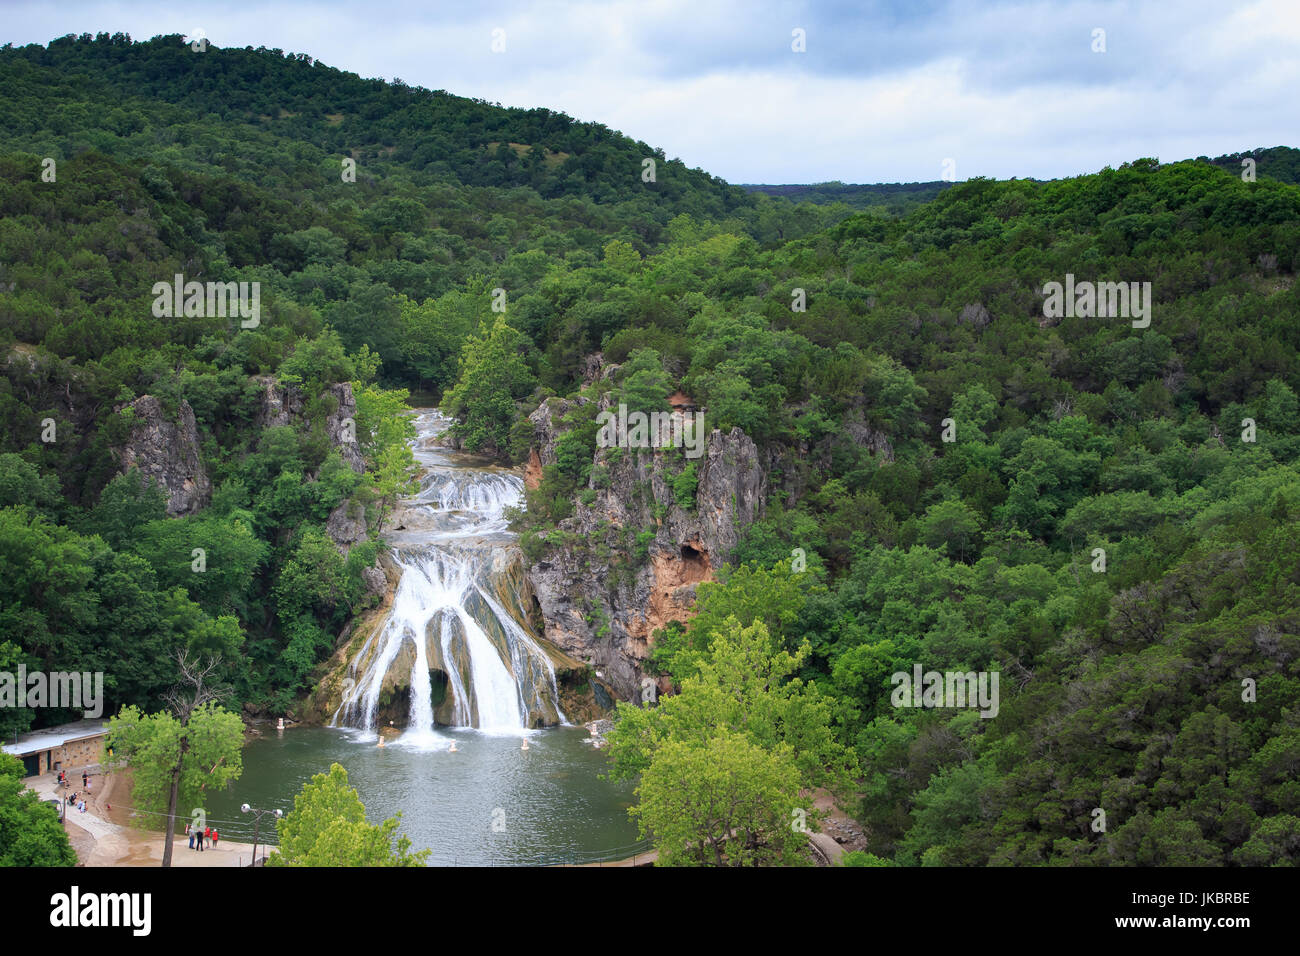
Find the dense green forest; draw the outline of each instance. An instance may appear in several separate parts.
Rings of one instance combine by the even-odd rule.
[[[731,186],[599,125],[360,78],[280,50],[192,50],[175,36],[138,43],[101,34],[0,51],[0,349],[0,665],[104,671],[109,704],[151,707],[174,680],[173,650],[220,651],[237,700],[252,710],[285,711],[302,694],[345,622],[369,603],[361,575],[381,548],[375,538],[342,555],[322,530],[330,513],[349,500],[374,513],[403,485],[407,432],[393,423],[408,390],[429,393],[460,419],[465,446],[518,464],[528,453],[528,414],[548,397],[603,394],[655,411],[679,388],[707,411],[708,428],[743,429],[772,462],[766,515],[744,532],[732,567],[700,588],[699,617],[659,634],[654,664],[679,687],[728,687],[722,667],[769,639],[789,690],[771,726],[826,719],[834,740],[738,729],[708,743],[722,763],[764,746],[773,780],[850,786],[874,864],[1295,864],[1300,853],[1300,287],[1300,151],[1285,148],[1163,164],[1148,158],[1068,180],[962,181],[920,200],[856,211],[833,190],[773,198]],[[135,426],[129,403],[145,395],[192,408],[213,490],[209,506],[179,518],[114,455]],[[559,453],[516,522],[527,554],[585,546],[564,527],[582,493],[599,482],[593,402],[567,422]],[[261,283],[261,326],[213,317],[154,318],[152,286],[175,275]],[[1000,713],[892,706],[890,674],[928,669],[1000,672]],[[1066,279],[1151,283],[1150,319],[1045,316],[1043,286]],[[324,432],[336,383],[352,383],[365,473],[348,468]],[[305,394],[306,427],[259,426],[260,379],[269,375]],[[589,357],[598,352],[619,371],[585,385]],[[0,731],[24,730],[31,711],[8,711]],[[194,542],[207,548],[207,573],[190,573]],[[693,473],[680,461],[681,499],[690,501]],[[1244,182],[1239,159],[1256,158],[1258,178]]]
[[[826,204],[842,203],[857,210],[880,208],[894,215],[904,215],[915,207],[936,197],[950,183],[938,182],[878,184],[846,184],[839,181],[809,185],[787,184],[778,185],[762,184],[742,184],[743,188],[751,192],[803,202]]]

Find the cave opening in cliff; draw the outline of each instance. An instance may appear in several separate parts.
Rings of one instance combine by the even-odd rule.
[[[683,544],[680,548],[680,556],[683,572],[682,577],[683,583],[693,583],[704,579],[708,575],[710,568],[707,554],[688,544]]]

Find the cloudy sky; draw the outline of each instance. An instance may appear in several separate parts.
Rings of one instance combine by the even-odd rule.
[[[66,33],[127,32],[135,39],[200,30],[218,46],[261,46],[305,53],[341,69],[516,106],[542,106],[606,124],[732,182],[889,182],[939,179],[945,159],[952,159],[958,180],[974,176],[1054,178],[1088,172],[1143,156],[1170,160],[1300,142],[1300,0],[1129,0],[898,0],[839,2],[767,2],[763,0],[622,0],[523,3],[500,0],[320,0],[305,2],[226,0],[220,3],[1,0],[0,42],[43,43]],[[794,51],[801,30],[806,51]]]

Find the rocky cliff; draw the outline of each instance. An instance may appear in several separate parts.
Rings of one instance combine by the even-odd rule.
[[[587,663],[624,700],[640,699],[644,666],[656,629],[690,618],[697,584],[714,578],[715,570],[729,559],[742,531],[762,514],[767,493],[767,466],[754,442],[738,428],[728,432],[710,431],[700,458],[688,459],[681,448],[597,448],[589,485],[576,502],[574,515],[559,524],[563,544],[553,535],[543,554],[529,566],[529,576],[547,638],[563,651]],[[574,405],[594,401],[582,396],[571,399],[548,399],[530,417],[535,432],[525,481],[535,487],[545,466],[554,464],[561,421]],[[673,482],[692,466],[697,484],[692,497],[688,481]],[[599,411],[608,407],[609,394],[600,399]]]
[[[194,413],[188,402],[181,400],[175,415],[169,415],[158,398],[144,394],[125,407],[131,410],[135,421],[127,440],[117,457],[122,471],[137,468],[145,479],[155,481],[167,496],[166,512],[170,516],[188,515],[197,512],[207,504],[212,492],[211,482],[203,466],[199,451],[199,439]]]
[[[326,404],[327,413],[324,418],[324,431],[331,445],[338,449],[345,464],[357,473],[364,473],[365,466],[355,434],[356,403],[350,383],[339,383],[329,387],[320,397]],[[291,425],[302,428],[307,416],[307,401],[300,388],[281,384],[274,375],[256,377],[261,390],[260,403],[254,423],[257,428]],[[352,546],[368,538],[368,521],[365,508],[354,498],[340,503],[327,518],[325,532],[345,555]],[[376,566],[364,571],[370,593],[381,593],[383,589],[383,572]]]
[[[326,434],[331,444],[338,448],[345,464],[358,473],[365,472],[365,465],[355,435],[356,404],[350,383],[339,383],[330,386],[321,396],[333,410],[328,412],[324,420]],[[261,389],[260,405],[255,421],[256,428],[302,424],[306,417],[307,403],[302,391],[296,387],[283,385],[273,376],[268,375],[255,378]]]

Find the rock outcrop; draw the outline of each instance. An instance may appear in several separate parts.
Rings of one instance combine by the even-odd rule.
[[[345,464],[358,473],[366,471],[355,433],[356,405],[350,382],[331,385],[322,395],[334,409],[325,418],[325,430],[331,444],[338,448]],[[256,377],[261,389],[261,402],[255,421],[255,428],[302,424],[306,414],[306,400],[301,390],[294,386],[283,385],[272,375]]]
[[[683,449],[597,448],[590,482],[575,506],[575,514],[559,524],[568,544],[550,544],[528,572],[548,641],[593,667],[621,699],[641,699],[644,662],[650,652],[654,632],[672,621],[686,621],[691,615],[698,583],[712,579],[716,569],[729,559],[742,531],[762,514],[767,493],[766,470],[754,441],[734,427],[728,432],[710,431],[699,458],[686,458]],[[534,440],[527,476],[534,483],[545,466],[555,463],[559,423],[573,407],[593,400],[582,396],[572,399],[550,399],[533,412]],[[690,499],[688,468],[694,468],[695,492]],[[601,401],[601,410],[608,406],[608,394]]]
[[[181,400],[174,418],[166,413],[160,399],[144,394],[125,407],[132,411],[135,421],[125,445],[117,456],[123,473],[132,468],[138,469],[144,479],[157,483],[167,496],[166,513],[170,516],[193,514],[205,506],[210,499],[212,488],[199,454],[199,440],[194,412],[188,402]]]
[[[356,404],[350,383],[338,383],[328,387],[320,397],[325,400],[328,411],[324,420],[325,433],[331,445],[338,449],[344,463],[355,472],[364,474],[365,466],[356,435]],[[257,429],[281,426],[304,427],[307,419],[306,399],[301,389],[280,383],[275,376],[266,375],[255,377],[261,389],[260,404],[253,423]],[[365,510],[356,500],[350,499],[340,503],[327,518],[325,532],[345,555],[355,543],[367,540],[368,526]],[[367,580],[371,593],[382,593],[382,573],[376,566]]]
[[[325,532],[336,545],[346,554],[352,545],[367,539],[368,527],[364,507],[354,499],[347,499],[337,505],[327,518]]]

